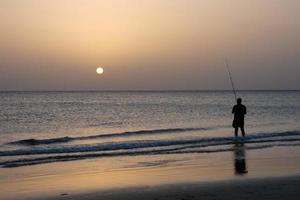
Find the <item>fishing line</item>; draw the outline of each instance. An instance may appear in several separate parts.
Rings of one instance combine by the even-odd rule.
[[[229,65],[227,60],[225,60],[225,62],[227,70],[230,80],[232,88],[233,94],[234,92],[235,100],[237,100],[236,90],[234,84],[231,73]]]

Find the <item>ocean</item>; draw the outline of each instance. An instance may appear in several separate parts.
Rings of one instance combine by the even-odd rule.
[[[236,142],[233,136],[231,108],[235,103],[233,94],[229,91],[224,91],[148,92],[93,92],[0,92],[0,168],[9,168],[79,160],[123,157],[143,155],[147,157],[163,155],[214,154],[233,150],[232,145]],[[245,123],[246,137],[244,141],[250,151],[257,149],[265,149],[283,146],[300,146],[300,91],[239,91],[237,95],[243,98],[243,104],[247,106],[247,113]]]

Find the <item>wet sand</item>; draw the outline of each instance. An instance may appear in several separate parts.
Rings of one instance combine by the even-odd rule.
[[[227,152],[215,154],[197,154],[165,155],[163,159],[159,156],[143,156],[120,158],[108,158],[84,160],[80,161],[62,162],[13,168],[1,168],[0,173],[0,200],[42,200],[46,199],[55,200],[73,199],[78,200],[142,199],[157,200],[164,200],[222,199],[299,199],[300,193],[300,157],[300,147],[281,147],[264,150]]]
[[[299,199],[300,193],[300,175],[296,176],[271,178],[263,178],[221,181],[217,182],[179,184],[148,187],[140,187],[115,190],[101,191],[92,193],[72,195],[73,194],[60,194],[55,197],[49,198],[46,200],[121,200],[132,200],[136,199],[151,200],[194,200],[198,199],[205,200],[211,200],[220,199],[224,200],[241,199],[270,199],[274,200],[281,199],[290,200]],[[43,198],[39,198],[38,200],[45,199]]]

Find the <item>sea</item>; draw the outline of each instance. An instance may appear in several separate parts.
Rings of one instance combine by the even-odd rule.
[[[275,147],[295,147],[300,146],[300,91],[238,91],[238,96],[243,99],[243,104],[247,106],[247,114],[245,120],[246,138],[234,138],[232,123],[232,108],[235,103],[235,98],[231,91],[72,91],[68,92],[0,92],[0,168],[11,168],[52,163],[59,163],[91,160],[95,159],[110,158],[114,159],[123,157],[142,156],[150,158],[154,156],[158,161],[150,164],[159,165],[164,163],[159,160],[160,156],[171,155],[176,159],[176,155],[188,155],[192,154],[203,155],[234,151],[233,144],[240,140],[247,145],[247,151],[254,151],[258,149],[271,149]]]

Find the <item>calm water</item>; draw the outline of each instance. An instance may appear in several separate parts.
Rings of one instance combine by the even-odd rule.
[[[231,151],[234,140],[231,126],[232,118],[231,110],[234,103],[232,92],[214,92],[209,92],[16,92],[0,93],[0,167],[11,167],[81,159],[135,155],[154,155],[200,153],[215,153],[227,151]],[[247,148],[251,149],[272,148],[278,146],[300,146],[300,91],[270,91],[248,92],[244,91],[238,94],[244,99],[243,103],[247,106],[248,112],[246,119]]]

